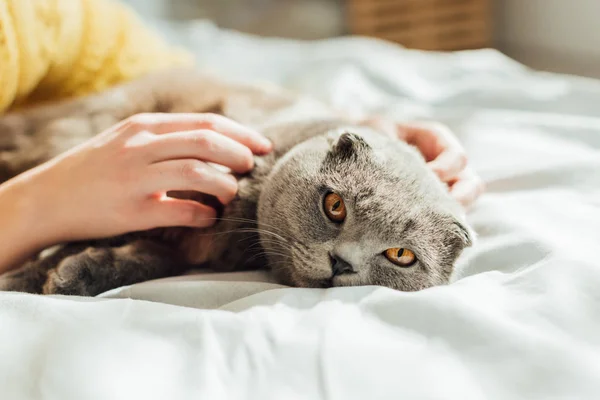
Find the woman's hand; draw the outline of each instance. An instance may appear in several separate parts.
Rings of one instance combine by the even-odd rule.
[[[32,178],[43,179],[40,186],[43,197],[51,201],[47,208],[52,214],[45,217],[61,221],[61,241],[83,238],[112,236],[126,232],[168,226],[205,227],[214,224],[215,210],[207,206],[193,201],[168,198],[164,193],[175,190],[189,190],[214,195],[225,205],[233,199],[237,191],[237,182],[234,177],[211,166],[208,162],[220,164],[240,174],[253,169],[253,153],[261,154],[270,151],[270,143],[259,134],[222,116],[211,114],[138,114],[111,128],[89,141],[32,172]]]
[[[455,198],[466,208],[470,207],[484,191],[484,183],[469,165],[465,150],[450,129],[442,124],[434,123],[416,123],[408,125],[399,125],[397,130],[399,138],[417,147],[421,152],[431,168],[443,182],[448,184],[451,195]]]
[[[470,207],[484,191],[484,183],[469,165],[465,150],[450,129],[442,124],[431,122],[422,122],[399,125],[381,118],[373,118],[364,123],[382,130],[418,148],[431,168],[443,182],[449,186],[450,194],[466,208]]]
[[[127,232],[169,226],[205,227],[214,224],[215,210],[197,202],[166,197],[166,191],[187,190],[215,195],[224,205],[233,199],[237,191],[237,182],[234,177],[213,167],[209,163],[220,164],[237,173],[248,172],[253,166],[253,154],[263,154],[272,150],[269,141],[258,133],[222,116],[210,114],[141,114],[129,118],[70,151],[11,180],[0,186],[0,215],[7,238],[1,238],[0,253],[4,259],[10,251],[18,253],[19,246],[28,248],[25,252],[32,252],[56,243],[90,238],[109,237]],[[11,234],[13,239],[21,241],[9,247]]]

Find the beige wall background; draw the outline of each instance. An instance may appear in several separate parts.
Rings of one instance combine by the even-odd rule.
[[[494,45],[509,56],[533,68],[557,72],[575,74],[600,78],[600,0],[493,0]],[[178,19],[210,18],[222,26],[270,36],[282,36],[306,39],[313,39],[339,35],[344,32],[343,0],[122,0],[132,5],[145,16]]]
[[[145,17],[157,17],[177,20],[208,19],[212,20],[222,27],[239,30],[250,33],[268,36],[278,36],[302,39],[320,39],[343,34],[345,23],[343,9],[344,0],[121,0],[135,7]]]
[[[589,76],[600,77],[600,0],[495,0],[494,9],[495,35],[496,46],[508,55],[532,67],[551,71]]]

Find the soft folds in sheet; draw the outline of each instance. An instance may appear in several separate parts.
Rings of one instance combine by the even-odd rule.
[[[332,399],[588,399],[600,398],[600,262],[598,256],[600,234],[600,85],[597,81],[535,73],[490,50],[451,54],[428,54],[409,51],[366,39],[341,39],[313,44],[250,38],[201,24],[168,28],[169,35],[194,48],[202,65],[238,80],[269,80],[330,101],[349,111],[382,113],[398,119],[431,118],[448,123],[464,141],[474,166],[486,182],[489,190],[469,215],[480,239],[461,259],[453,284],[416,293],[402,293],[382,288],[364,287],[317,290],[282,288],[259,274],[187,277],[137,285],[112,292],[105,297],[132,299],[71,299],[0,293],[0,399],[250,398],[263,399],[323,398]]]

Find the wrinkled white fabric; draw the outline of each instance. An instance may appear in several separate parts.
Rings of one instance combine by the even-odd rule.
[[[208,274],[167,279],[115,290],[98,300],[0,293],[0,399],[161,399],[232,398],[275,399],[592,399],[600,397],[600,278],[600,82],[533,72],[491,50],[448,54],[420,53],[365,39],[339,39],[316,43],[258,39],[219,30],[208,24],[162,26],[168,35],[196,50],[201,64],[233,79],[271,81],[326,100],[350,111],[383,113],[398,119],[433,118],[451,125],[467,148],[473,164],[489,187],[469,217],[480,239],[461,259],[453,284],[416,293],[403,293],[373,286],[319,290],[286,288],[271,281],[265,273]]]

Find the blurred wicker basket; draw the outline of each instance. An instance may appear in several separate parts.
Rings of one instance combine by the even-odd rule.
[[[375,37],[396,42],[406,47],[427,50],[439,50],[446,51],[489,47],[491,38],[491,21],[489,0],[347,0],[350,33]]]

